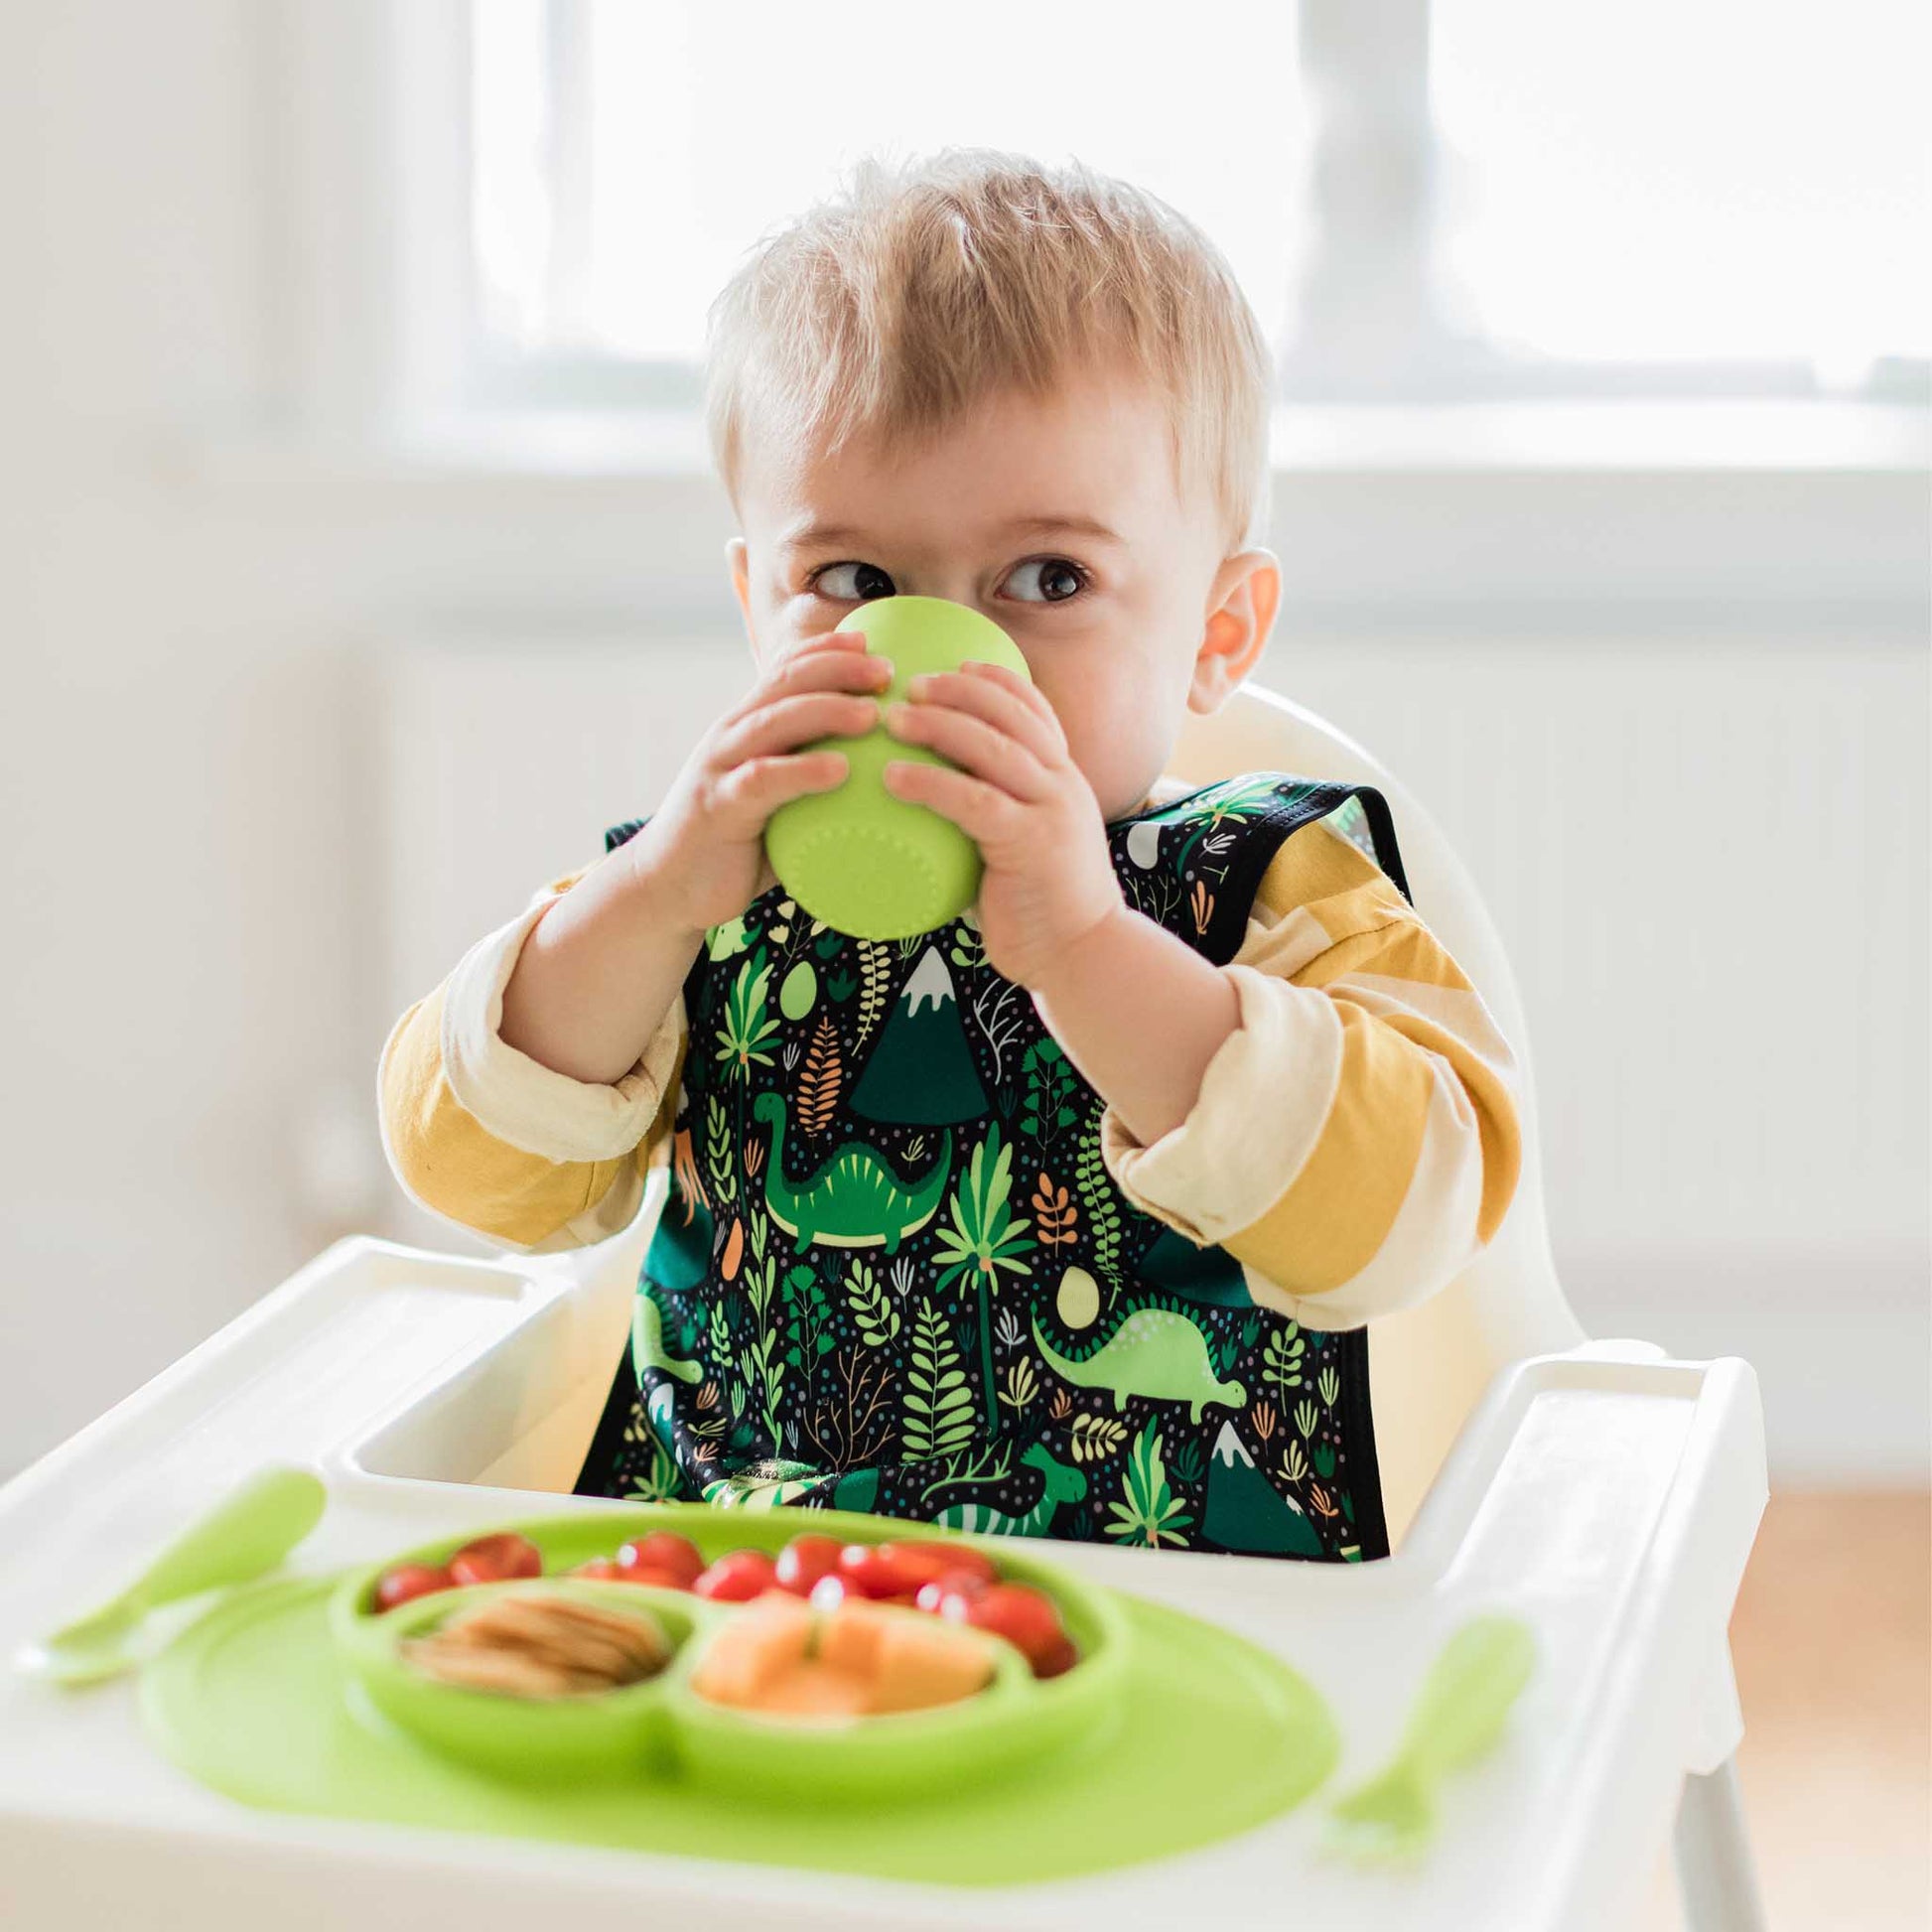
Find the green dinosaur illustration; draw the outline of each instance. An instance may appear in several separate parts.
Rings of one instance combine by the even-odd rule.
[[[645,1368],[657,1368],[687,1384],[701,1382],[703,1371],[699,1361],[678,1358],[670,1355],[664,1339],[661,1311],[648,1293],[638,1293],[633,1310],[632,1352],[633,1365],[639,1376]]]
[[[1022,1461],[1042,1471],[1041,1496],[1026,1516],[1015,1516],[986,1505],[963,1503],[948,1507],[932,1519],[938,1526],[982,1534],[1040,1537],[1050,1534],[1049,1527],[1061,1504],[1083,1501],[1088,1487],[1085,1474],[1056,1460],[1042,1446],[1035,1443],[1022,1454]]]
[[[708,958],[715,962],[726,961],[747,950],[752,942],[744,918],[740,916],[708,929],[706,935],[706,949]]]
[[[1124,1409],[1129,1396],[1187,1403],[1190,1422],[1199,1423],[1204,1405],[1211,1402],[1238,1409],[1246,1403],[1248,1393],[1242,1383],[1215,1379],[1206,1340],[1198,1327],[1184,1315],[1162,1308],[1135,1310],[1097,1350],[1083,1360],[1072,1360],[1056,1352],[1041,1333],[1037,1315],[1033,1320],[1034,1341],[1045,1361],[1062,1380],[1078,1387],[1106,1389],[1114,1393],[1117,1409]]]
[[[952,1130],[943,1131],[939,1150],[923,1176],[909,1188],[898,1181],[885,1160],[871,1147],[855,1140],[840,1148],[806,1180],[795,1187],[785,1178],[781,1162],[787,1107],[783,1094],[768,1090],[759,1095],[753,1109],[755,1118],[772,1128],[766,1163],[765,1200],[771,1219],[798,1243],[847,1248],[883,1246],[889,1255],[932,1218],[944,1194],[952,1158]]]

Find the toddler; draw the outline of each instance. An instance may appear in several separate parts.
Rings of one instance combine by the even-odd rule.
[[[853,1507],[974,1530],[1334,1560],[1384,1555],[1364,1325],[1447,1285],[1494,1233],[1512,1196],[1520,1152],[1512,1059],[1478,995],[1407,902],[1388,813],[1377,793],[1265,771],[1190,790],[1162,776],[1185,714],[1215,711],[1263,652],[1280,595],[1276,560],[1252,541],[1265,479],[1271,367],[1257,324],[1216,251],[1172,209],[1113,180],[971,152],[893,172],[876,168],[756,252],[715,307],[709,376],[713,446],[742,530],[728,557],[758,670],[751,692],[703,735],[654,816],[611,831],[603,860],[550,886],[398,1022],[382,1056],[381,1099],[388,1158],[418,1201],[504,1244],[539,1252],[604,1240],[634,1218],[652,1165],[669,1164],[668,1199],[642,1267],[632,1339],[578,1485],[582,1494]],[[901,593],[952,599],[992,617],[1025,653],[1033,683],[986,664],[918,680],[886,727],[948,761],[889,764],[887,788],[953,821],[981,847],[985,879],[970,916],[897,945],[858,941],[814,922],[771,879],[760,834],[778,804],[841,783],[844,758],[811,745],[871,728],[889,669],[839,624],[861,603]]]

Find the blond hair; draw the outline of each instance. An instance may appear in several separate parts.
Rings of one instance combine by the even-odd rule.
[[[1262,497],[1271,379],[1270,357],[1257,321],[1220,253],[1193,224],[1149,194],[1077,166],[1048,170],[1018,156],[959,149],[898,167],[864,163],[843,192],[759,243],[711,309],[707,382],[709,427],[720,475],[736,496],[752,428],[793,431],[827,452],[860,435],[911,440],[943,428],[974,402],[1009,389],[1042,395],[1072,367],[1121,367],[1152,384],[1167,406],[1180,486],[1210,488],[1231,546],[1249,538]]]

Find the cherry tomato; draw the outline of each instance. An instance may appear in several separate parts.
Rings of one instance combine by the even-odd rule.
[[[456,1585],[465,1586],[536,1577],[542,1574],[542,1557],[533,1544],[515,1533],[499,1533],[475,1540],[458,1551],[449,1561],[449,1575]]]
[[[851,1578],[840,1572],[828,1572],[815,1583],[809,1592],[809,1601],[813,1609],[821,1613],[834,1611],[846,1603],[857,1600],[871,1600]]]
[[[955,1567],[955,1556],[972,1552],[958,1553],[932,1543],[887,1542],[874,1545],[850,1544],[840,1553],[839,1570],[865,1594],[877,1599],[915,1595],[919,1587],[944,1576]]]
[[[967,1621],[970,1602],[989,1587],[976,1572],[952,1571],[920,1587],[915,1597],[915,1604],[919,1609],[958,1621]]]
[[[965,1545],[940,1541],[909,1540],[893,1544],[902,1563],[922,1565],[927,1569],[927,1580],[948,1575],[973,1574],[988,1586],[999,1581],[999,1572],[994,1562],[980,1551]]]
[[[771,1558],[762,1551],[741,1550],[722,1556],[700,1574],[691,1587],[695,1594],[716,1600],[734,1602],[749,1601],[765,1590],[776,1587],[774,1567]]]
[[[821,1535],[805,1534],[793,1538],[778,1554],[775,1565],[776,1580],[780,1588],[800,1596],[809,1596],[815,1584],[823,1577],[839,1570],[842,1547],[836,1539]]]
[[[623,1566],[619,1565],[615,1580],[632,1585],[688,1593],[694,1586],[680,1575],[642,1565]]]
[[[1024,1585],[998,1584],[989,1587],[969,1601],[965,1620],[971,1625],[1012,1642],[1036,1667],[1043,1661],[1049,1661],[1065,1638],[1056,1607],[1046,1595]]]
[[[654,1531],[640,1538],[623,1543],[617,1552],[616,1561],[621,1567],[648,1570],[666,1574],[679,1580],[676,1587],[688,1588],[706,1567],[704,1558],[690,1539],[667,1531]]]
[[[446,1569],[415,1564],[403,1564],[385,1571],[378,1580],[374,1591],[374,1601],[378,1614],[393,1609],[420,1596],[449,1589],[453,1587],[452,1577]]]
[[[850,1594],[862,1596],[882,1596],[891,1593],[896,1585],[885,1573],[882,1567],[883,1545],[861,1544],[848,1544],[841,1549],[836,1573],[850,1586]]]
[[[625,1565],[616,1558],[602,1557],[581,1564],[572,1574],[583,1579],[683,1591],[688,1591],[690,1586],[682,1577],[667,1571],[640,1565]]]
[[[1061,1675],[1077,1662],[1077,1653],[1070,1639],[1062,1635],[1054,1645],[1050,1646],[1040,1655],[1033,1659],[1033,1668],[1035,1678],[1044,1680]]]

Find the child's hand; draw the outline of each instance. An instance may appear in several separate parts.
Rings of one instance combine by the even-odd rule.
[[[937,753],[959,769],[896,760],[885,766],[884,785],[894,796],[929,807],[977,842],[985,863],[978,917],[990,961],[1006,977],[1031,989],[1055,955],[1122,906],[1099,806],[1084,776],[1073,762],[1056,715],[1038,690],[1006,668],[974,661],[960,671],[919,676],[908,687],[911,702],[889,707],[885,723],[896,738]]]
[[[872,730],[878,719],[877,694],[891,681],[890,661],[867,653],[865,636],[856,632],[833,632],[804,641],[761,674],[750,693],[705,734],[680,771],[661,809],[623,850],[655,881],[669,914],[692,935],[742,913],[757,896],[763,874],[762,832],[772,812],[793,798],[835,788],[847,776],[847,759],[841,752],[800,752],[799,747],[827,737],[855,737]]]

